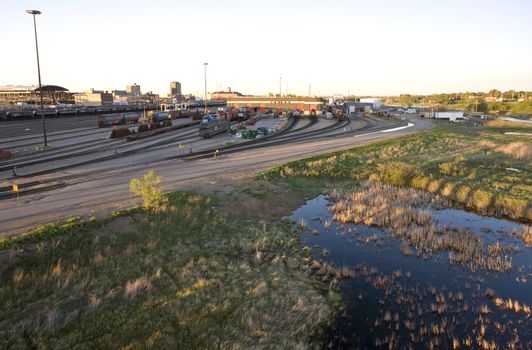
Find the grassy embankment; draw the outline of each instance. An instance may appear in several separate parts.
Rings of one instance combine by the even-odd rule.
[[[484,214],[502,216],[527,222],[532,221],[532,144],[529,136],[504,135],[506,131],[532,133],[532,126],[514,123],[506,123],[498,121],[489,123],[481,127],[443,123],[438,125],[434,130],[344,151],[293,162],[275,168],[263,174],[262,179],[284,178],[297,189],[309,194],[321,187],[333,188],[338,181],[354,184],[370,179],[398,186],[425,190],[443,197],[456,205]]]
[[[483,112],[491,114],[504,115],[522,115],[522,119],[529,119],[532,114],[532,101],[510,102],[490,102],[488,103],[482,102],[475,104],[474,100],[469,102],[465,103],[439,104],[425,107],[440,110],[457,110],[475,112],[473,111]]]
[[[259,221],[258,214],[234,215],[223,210],[225,206],[238,205],[240,201],[268,197],[268,190],[248,190],[250,197],[243,192],[223,198],[226,202],[219,206],[216,197],[186,193],[171,193],[166,204],[154,212],[134,210],[105,221],[75,220],[39,227],[24,235],[0,240],[0,348],[137,348],[142,347],[165,348],[242,348],[265,345],[274,348],[315,347],[321,327],[330,321],[337,296],[331,286],[301,268],[301,261],[310,261],[297,243],[298,234],[288,222],[268,223]]]

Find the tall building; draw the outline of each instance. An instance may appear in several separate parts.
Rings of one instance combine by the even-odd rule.
[[[171,82],[170,85],[170,95],[174,97],[180,97],[181,95],[181,84],[178,82]]]
[[[127,93],[133,96],[137,97],[141,95],[141,90],[140,86],[135,83],[133,85],[127,86],[126,85],[126,89]]]

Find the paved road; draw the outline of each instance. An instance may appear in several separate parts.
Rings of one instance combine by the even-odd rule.
[[[431,128],[433,124],[427,120],[411,118],[415,124],[411,127],[390,132],[374,132],[366,134],[302,143],[282,145],[238,153],[222,157],[217,160],[209,159],[194,161],[170,160],[110,168],[75,169],[67,172],[62,172],[34,179],[47,179],[70,174],[78,174],[77,179],[71,180],[68,187],[56,191],[33,195],[0,202],[0,232],[4,234],[14,233],[30,226],[72,216],[83,216],[92,213],[103,215],[113,210],[130,207],[139,201],[128,193],[129,182],[132,178],[141,176],[150,170],[154,170],[163,177],[163,189],[168,190],[182,187],[184,183],[207,181],[218,176],[236,177],[241,176],[250,176],[277,164],[314,155],[352,147]]]

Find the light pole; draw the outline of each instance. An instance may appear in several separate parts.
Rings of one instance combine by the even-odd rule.
[[[43,99],[43,95],[41,82],[40,67],[39,56],[37,36],[36,23],[35,15],[39,15],[42,13],[37,10],[26,10],[27,13],[33,15],[34,29],[35,38],[36,52],[37,60],[38,76],[39,88],[40,98],[41,116],[43,133],[44,141],[44,147],[48,147],[46,133],[44,113]]]
[[[207,67],[208,63],[204,63],[204,89],[205,87],[204,96],[204,105],[205,105],[204,109],[204,113],[207,114]]]

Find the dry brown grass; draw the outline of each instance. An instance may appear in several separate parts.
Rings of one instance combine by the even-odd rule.
[[[517,229],[512,232],[513,235],[522,239],[527,246],[532,246],[532,226],[528,225],[525,225],[522,229]]]
[[[331,208],[334,220],[344,223],[364,224],[368,226],[375,226],[387,229],[390,234],[402,238],[401,251],[407,255],[411,254],[410,244],[414,247],[418,254],[429,254],[445,251],[449,251],[449,262],[453,264],[466,264],[472,269],[486,269],[490,271],[504,271],[512,268],[511,258],[501,256],[497,254],[503,246],[491,246],[489,253],[485,248],[483,239],[469,230],[454,227],[442,226],[436,226],[429,207],[441,207],[446,205],[445,201],[425,191],[392,186],[381,183],[365,182],[359,190],[352,192],[333,191],[329,197],[336,202]]]
[[[131,281],[127,281],[125,284],[124,290],[124,294],[126,297],[133,298],[137,296],[141,293],[149,291],[152,287],[152,283],[151,282],[146,276],[143,276]]]
[[[514,142],[507,145],[504,145],[496,148],[496,150],[505,154],[516,160],[523,161],[532,161],[532,143],[518,142]]]
[[[24,278],[24,270],[20,267],[16,267],[12,275],[12,280],[14,284],[18,285]]]
[[[497,119],[495,120],[491,120],[486,122],[485,124],[487,127],[496,128],[532,128],[529,124],[521,123],[517,122],[507,121],[501,119]]]

